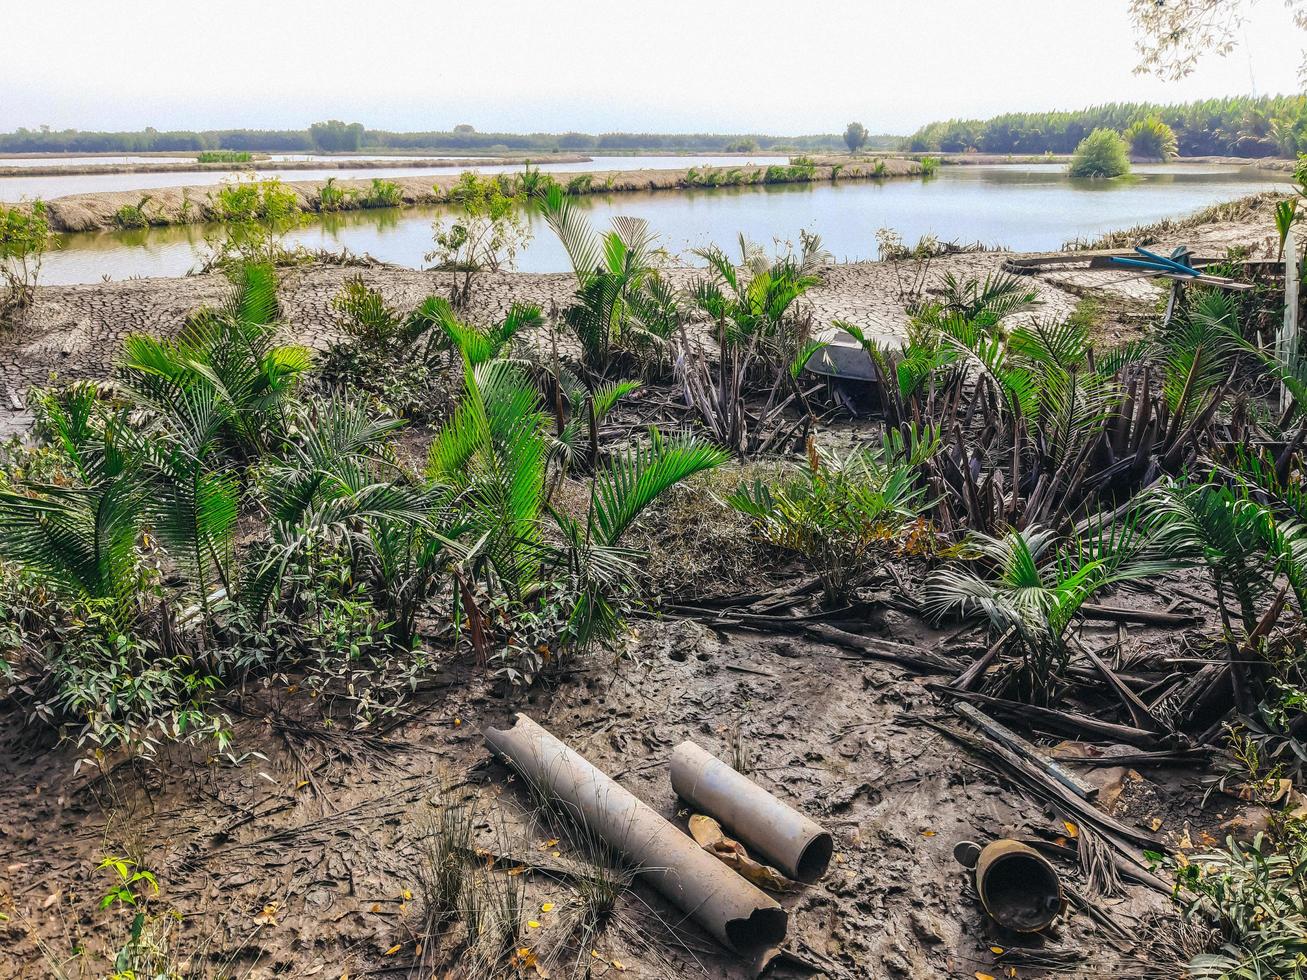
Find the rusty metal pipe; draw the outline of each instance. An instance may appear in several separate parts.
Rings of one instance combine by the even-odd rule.
[[[507,761],[537,789],[568,806],[572,817],[637,866],[645,879],[722,943],[761,969],[785,938],[789,915],[778,903],[702,849],[692,839],[522,713],[510,730],[487,728],[483,735],[489,748]]]
[[[833,854],[833,838],[824,829],[691,741],[686,741],[677,746],[672,755],[671,778],[675,793],[699,811],[717,819],[744,844],[790,878],[806,883],[815,882],[825,873]]]

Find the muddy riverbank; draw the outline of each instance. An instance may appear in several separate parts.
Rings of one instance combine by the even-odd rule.
[[[738,167],[700,167],[567,173],[565,186],[574,194],[675,190],[699,187],[861,180],[918,175],[923,171],[920,162],[886,158],[861,158],[853,162],[794,168],[781,165],[742,165]],[[138,207],[144,194],[139,190],[86,193],[56,198],[45,202],[52,229],[59,232],[106,230],[120,225],[116,217],[124,207]],[[212,186],[183,186],[149,190],[148,219],[154,225],[194,224],[212,220],[211,204],[215,191]],[[459,173],[386,178],[397,187],[403,206],[438,204],[447,200],[449,190],[459,181]],[[284,182],[304,210],[317,213],[324,180]],[[338,180],[334,186],[343,191],[362,192],[348,202],[348,210],[368,206],[362,195],[371,189],[371,180]]]
[[[265,156],[247,161],[204,163],[198,161],[178,162],[62,165],[56,162],[42,166],[0,167],[0,177],[68,176],[135,173],[199,173],[222,172],[238,173],[249,172],[275,165],[277,170],[370,169],[393,169],[397,166],[412,167],[464,167],[518,165],[541,162],[539,158],[521,157],[444,157],[389,159],[383,157],[291,160],[272,161]],[[590,161],[592,157],[581,155],[549,155],[548,163],[577,163]]]

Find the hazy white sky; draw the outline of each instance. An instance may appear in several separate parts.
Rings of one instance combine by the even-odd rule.
[[[1192,78],[1174,84],[1132,75],[1135,53],[1124,0],[877,0],[811,3],[800,0],[553,0],[353,0],[119,0],[0,0],[0,130],[45,124],[60,128],[300,128],[317,119],[336,117],[390,129],[446,129],[464,121],[486,131],[608,130],[803,133],[836,131],[855,118],[874,131],[907,132],[934,118],[1082,106],[1113,100],[1182,100],[1255,91],[1263,94],[1298,90],[1296,71],[1307,36],[1293,28],[1280,0],[1259,0],[1239,49],[1226,59],[1210,58]]]

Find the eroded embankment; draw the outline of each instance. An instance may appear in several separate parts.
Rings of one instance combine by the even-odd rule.
[[[435,157],[416,159],[386,157],[297,160],[273,160],[265,157],[247,161],[203,163],[198,161],[146,163],[62,165],[56,160],[47,165],[16,167],[0,167],[0,177],[68,176],[135,173],[222,172],[241,173],[262,170],[291,171],[295,170],[376,169],[492,166],[538,164],[544,162],[552,164],[589,162],[593,158],[585,155],[549,155],[545,161],[533,156],[467,158]]]
[[[909,176],[921,173],[921,165],[915,161],[885,158],[809,166],[759,165],[671,169],[568,173],[563,182],[569,192],[578,194],[691,189]],[[110,229],[118,226],[117,216],[123,208],[135,208],[148,193],[148,220],[155,225],[202,223],[217,218],[211,209],[218,190],[212,186],[186,186],[170,188],[86,193],[52,199],[46,203],[51,229],[61,232],[78,232]],[[403,206],[439,204],[449,199],[449,190],[460,180],[460,173],[386,178],[397,187]],[[295,194],[305,212],[318,212],[324,180],[284,182],[284,186]],[[337,180],[334,186],[343,192],[358,191],[342,210],[368,207],[365,195],[371,188],[371,179]]]

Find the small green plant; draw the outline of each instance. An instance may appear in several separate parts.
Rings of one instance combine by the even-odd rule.
[[[512,268],[518,251],[530,240],[530,231],[522,213],[525,198],[518,193],[506,193],[502,181],[492,178],[483,178],[472,172],[464,172],[448,195],[454,210],[454,216],[437,220],[432,227],[435,248],[426,255],[426,261],[435,262],[438,268],[460,273],[461,281],[450,292],[455,307],[465,306],[470,299],[474,276],[483,270],[496,271],[502,267]]]
[[[929,177],[934,176],[937,172],[941,163],[940,158],[932,156],[924,156],[920,160],[921,173],[923,177]],[[883,173],[883,161],[881,171]]]
[[[1298,209],[1300,198],[1294,197],[1277,202],[1275,209],[1275,222],[1278,239],[1278,248],[1276,262],[1283,261],[1286,244],[1290,230],[1299,217]]]
[[[152,199],[152,195],[141,195],[136,204],[127,204],[120,207],[113,216],[113,222],[116,227],[123,229],[135,229],[146,228],[153,223],[147,211],[148,206]]]
[[[919,484],[918,467],[936,451],[939,441],[931,435],[904,448],[888,441],[882,450],[853,452],[842,457],[812,449],[808,465],[798,474],[771,486],[757,479],[752,486],[743,486],[727,499],[730,504],[753,519],[760,533],[773,545],[800,553],[815,568],[829,604],[848,601],[856,584],[870,571],[876,557],[894,549],[909,526],[919,518],[928,504],[926,492]]]
[[[4,287],[0,294],[0,328],[16,325],[29,311],[35,300],[37,283],[43,258],[52,241],[46,205],[38,199],[29,205],[0,206],[0,284]]]
[[[1070,176],[1080,178],[1113,178],[1129,173],[1130,165],[1126,143],[1116,131],[1105,129],[1097,129],[1084,139],[1075,150],[1068,168]]]
[[[337,184],[337,178],[333,177],[327,179],[318,192],[316,204],[316,210],[322,213],[336,212],[345,209],[357,195],[357,191],[340,188]]]
[[[1301,976],[1307,967],[1307,830],[1299,821],[1287,826],[1282,844],[1277,848],[1265,834],[1258,833],[1250,844],[1242,844],[1229,837],[1224,849],[1193,855],[1181,864],[1168,862],[1177,878],[1177,895],[1190,917],[1201,915],[1214,921],[1223,940],[1218,950],[1197,956],[1188,963],[1188,975],[1201,980],[1255,980]]]
[[[567,194],[584,194],[591,192],[593,181],[593,175],[589,174],[578,174],[569,180],[566,187]]]
[[[205,164],[232,163],[249,163],[254,159],[250,151],[224,150],[210,150],[198,153],[196,158],[198,163]]]
[[[287,257],[281,243],[282,237],[302,219],[302,209],[297,194],[276,178],[265,180],[242,180],[224,185],[215,195],[210,192],[207,210],[209,218],[224,225],[225,235],[210,242],[213,253],[211,264],[219,266],[232,266],[250,262],[258,263],[277,262]]]
[[[106,909],[115,904],[130,906],[135,908],[143,904],[152,896],[158,894],[159,889],[155,875],[147,870],[142,869],[133,861],[127,858],[111,855],[104,858],[99,865],[99,870],[111,873],[111,883],[99,900],[99,909]]]
[[[358,200],[361,207],[368,208],[377,208],[398,207],[403,204],[403,196],[401,188],[395,182],[379,178],[373,178],[370,187],[359,195]]]

